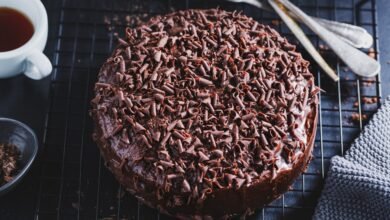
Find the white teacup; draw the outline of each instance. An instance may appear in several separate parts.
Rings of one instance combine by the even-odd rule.
[[[42,78],[50,74],[52,70],[52,66],[49,59],[43,54],[43,51],[47,41],[48,31],[48,20],[46,11],[40,0],[0,0],[0,7],[6,7],[14,9],[21,12],[29,18],[33,25],[34,29],[34,35],[23,45],[16,49],[4,52],[0,52],[0,78],[8,78],[22,73],[31,78],[37,80]]]

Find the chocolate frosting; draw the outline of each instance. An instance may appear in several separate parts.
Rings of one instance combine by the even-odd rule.
[[[110,169],[121,183],[131,192],[144,202],[169,214],[179,216],[204,216],[219,217],[252,210],[275,198],[285,191],[295,177],[304,170],[310,158],[315,132],[319,88],[314,85],[314,79],[308,68],[309,62],[305,61],[290,43],[273,29],[237,12],[227,12],[219,9],[179,11],[168,15],[155,17],[145,24],[133,29],[126,29],[126,39],[120,39],[117,47],[101,69],[98,81],[95,85],[95,96],[92,102],[92,114],[96,124],[95,138]],[[212,208],[224,203],[220,198],[237,200],[231,202],[237,206]],[[243,191],[257,193],[256,197],[244,195]]]

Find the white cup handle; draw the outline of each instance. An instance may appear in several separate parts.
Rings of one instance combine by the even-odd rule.
[[[32,79],[37,80],[41,79],[49,75],[52,71],[52,65],[50,61],[42,52],[38,50],[34,50],[31,54],[28,55],[25,61],[25,67],[24,74],[28,77]]]

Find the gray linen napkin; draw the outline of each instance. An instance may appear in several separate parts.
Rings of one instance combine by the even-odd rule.
[[[313,219],[346,219],[350,220],[355,219],[390,219],[390,97],[388,97],[381,107],[364,129],[361,135],[355,141],[346,153],[345,157],[336,156],[332,158],[322,194],[317,205]]]

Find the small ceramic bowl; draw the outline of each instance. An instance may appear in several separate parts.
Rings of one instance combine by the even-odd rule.
[[[5,184],[0,187],[0,196],[8,192],[18,184],[26,174],[30,168],[37,154],[38,150],[38,141],[34,132],[26,125],[18,121],[12,119],[4,118],[0,118],[0,143],[7,143],[14,144],[19,150],[21,154],[19,160],[17,173],[10,182]]]

